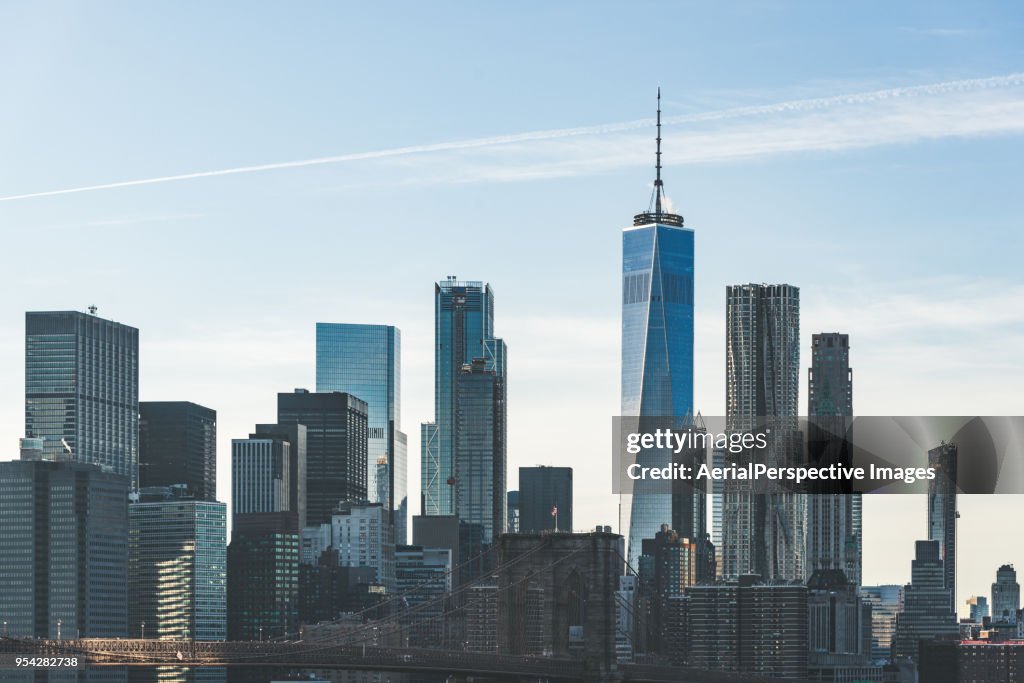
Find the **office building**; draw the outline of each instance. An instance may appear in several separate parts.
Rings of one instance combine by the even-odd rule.
[[[881,680],[881,669],[872,663],[872,643],[871,639],[872,617],[871,607],[859,594],[856,586],[849,581],[841,569],[816,570],[808,582],[808,615],[809,679],[827,681]]]
[[[294,393],[278,393],[278,423],[297,423],[306,426],[306,524],[313,525],[330,522],[331,516],[340,502],[367,501],[368,433],[368,407],[366,401],[345,392],[314,393],[298,388]]]
[[[348,615],[360,613],[369,618],[380,618],[384,615],[373,609],[386,599],[384,587],[376,581],[376,570],[372,567],[359,567],[343,566],[339,564],[337,550],[327,549],[314,564],[299,563],[299,603],[298,614],[301,624],[314,624],[333,621]]]
[[[139,331],[135,328],[98,317],[93,306],[91,315],[73,311],[26,313],[25,380],[25,437],[43,439],[43,448],[46,460],[67,460],[97,465],[128,478],[132,491],[138,488],[139,348]]]
[[[692,668],[743,673],[778,678],[805,679],[808,668],[808,587],[797,583],[763,583],[755,576],[745,576],[736,581],[691,586],[688,590],[688,629],[690,645],[687,664]]]
[[[619,576],[619,584],[615,602],[615,644],[616,660],[620,663],[632,663],[635,652],[644,649],[636,646],[644,644],[637,632],[641,622],[641,615],[639,601],[640,594],[638,577],[634,575]]]
[[[368,430],[367,453],[367,491],[370,502],[381,502],[389,512],[395,527],[396,543],[406,544],[408,507],[407,486],[407,436],[401,429],[401,333],[396,327],[387,325],[316,323],[316,389],[317,393],[344,392],[366,401]]]
[[[299,623],[299,537],[294,512],[254,512],[233,514],[231,543],[228,548],[228,640],[260,640],[297,635]]]
[[[474,358],[472,362],[464,366],[456,385],[456,397],[454,485],[454,499],[455,513],[461,523],[480,526],[482,544],[491,544],[497,534],[504,533],[506,520],[507,436],[507,411],[505,378],[500,368],[489,368],[485,358]],[[493,340],[503,348],[504,343],[499,340]]]
[[[479,358],[485,359],[486,368],[504,377],[504,343],[494,344],[494,294],[489,284],[476,281],[460,281],[452,276],[435,284],[435,421],[421,425],[422,442],[421,513],[430,516],[455,514],[454,492],[457,407],[457,388],[464,366]]]
[[[661,177],[660,97],[659,93],[656,158],[656,176],[650,205],[647,211],[636,215],[631,226],[622,231],[621,416],[652,417],[680,420],[693,415],[694,293],[694,231],[684,225],[683,217],[669,211]],[[629,522],[628,558],[634,568],[642,551],[642,539],[652,538],[662,524],[671,524],[672,495],[656,489],[648,480],[640,480],[634,486],[632,495],[622,500]],[[663,450],[644,450],[635,457],[642,466],[663,467],[670,464],[670,453]]]
[[[996,581],[991,585],[992,605],[992,618],[994,622],[1007,623],[1017,623],[1018,612],[1020,608],[1020,588],[1013,565],[1003,565],[998,568],[996,575]]]
[[[916,541],[916,556],[912,563],[911,583],[906,585],[903,592],[903,610],[897,615],[894,652],[895,656],[917,660],[919,641],[935,638],[956,638],[959,631],[956,617],[945,581],[944,564],[941,555],[941,542],[933,540]]]
[[[723,570],[723,558],[722,554],[723,546],[724,503],[725,481],[721,479],[715,479],[710,484],[711,514],[711,525],[710,538],[715,550],[716,578],[721,578]],[[710,464],[712,468],[723,468],[726,463],[726,450],[721,448],[716,448],[711,451]]]
[[[822,333],[812,335],[811,366],[808,370],[808,446],[810,457],[824,464],[839,463],[852,464],[846,435],[852,423],[853,409],[853,388],[849,336],[841,333]],[[860,493],[837,491],[809,496],[807,500],[807,571],[840,569],[855,586],[861,582],[862,529],[862,498]]]
[[[300,529],[298,511],[301,501],[297,494],[298,486],[292,473],[299,468],[293,466],[293,462],[299,458],[299,449],[283,434],[266,433],[251,433],[247,439],[232,439],[232,516],[255,513],[289,513],[293,515],[296,532]]]
[[[307,453],[307,431],[305,425],[294,422],[285,422],[274,424],[255,424],[255,432],[248,438],[287,446],[289,456],[288,463],[289,510],[295,513],[299,529],[306,525],[307,475],[306,471]]]
[[[144,401],[139,403],[139,439],[140,487],[168,487],[183,484],[188,487],[188,493],[197,500],[216,501],[216,411],[194,403],[183,401]]]
[[[191,498],[185,485],[141,489],[139,501],[129,504],[129,561],[128,584],[129,608],[129,635],[155,639],[216,641],[225,640],[227,633],[227,596],[226,505],[220,502]]]
[[[537,466],[537,467],[519,467],[519,530],[528,533],[555,529],[571,533],[573,527],[573,470],[569,467],[557,467]]]
[[[860,587],[860,593],[864,600],[871,608],[872,627],[871,632],[871,653],[872,661],[876,663],[883,663],[891,660],[893,656],[892,652],[895,641],[896,622],[897,616],[903,609],[903,587],[898,585],[880,585],[878,586],[864,586]]]
[[[446,618],[447,598],[452,589],[453,558],[451,550],[446,548],[427,548],[411,545],[397,546],[395,555],[396,593],[405,596],[403,600],[410,613],[402,620],[406,633],[406,645],[413,647],[437,647],[447,641]]]
[[[927,508],[928,539],[939,543],[940,555],[943,564],[944,586],[949,593],[951,611],[956,612],[956,525],[959,514],[957,510],[957,471],[958,449],[956,445],[944,443],[928,452],[929,467],[933,468],[936,474],[935,478],[928,481]]]
[[[989,607],[987,598],[983,596],[970,596],[966,602],[969,612],[969,617],[970,621],[976,624],[981,624],[985,618],[990,616],[989,611]]]
[[[766,452],[755,450],[756,458],[780,465],[791,464],[802,449],[797,425],[799,384],[799,288],[786,284],[747,284],[726,287],[726,376],[727,429],[731,432],[751,432],[759,427],[771,429],[773,436]],[[767,580],[804,581],[806,577],[806,497],[790,490],[754,491],[754,481],[728,481],[725,488],[722,561],[725,578],[756,573]]]
[[[128,617],[125,590],[128,573],[128,478],[81,463],[38,461],[0,462],[0,517],[3,521],[3,532],[0,536],[0,610],[8,635],[13,637],[58,638],[111,638],[128,636]]]
[[[698,544],[693,540],[681,537],[666,524],[661,529],[652,539],[644,539],[642,549],[640,578],[651,599],[651,605],[646,623],[647,627],[646,641],[649,649],[667,656],[672,649],[671,638],[668,639],[670,598],[684,594],[687,588],[698,582],[699,556]]]

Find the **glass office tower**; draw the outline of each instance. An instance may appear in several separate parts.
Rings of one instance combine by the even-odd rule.
[[[25,399],[25,436],[43,439],[44,458],[48,460],[67,460],[95,464],[128,478],[133,491],[138,488],[138,392],[139,336],[136,328],[77,311],[26,312]]]
[[[129,505],[129,636],[156,639],[216,641],[225,640],[227,629],[227,590],[226,505],[220,502],[194,499],[180,486],[143,488],[140,492],[140,501]]]
[[[435,420],[432,428],[422,427],[421,434],[432,437],[430,471],[425,471],[422,480],[423,515],[455,515],[453,501],[456,403],[456,386],[464,365],[470,363],[476,358],[488,358],[494,364],[493,323],[494,298],[490,284],[476,281],[459,281],[453,276],[435,284]]]
[[[186,484],[190,495],[199,500],[216,501],[216,411],[188,401],[140,401],[139,439],[140,487],[162,487]]]
[[[346,392],[366,402],[368,409],[367,493],[371,502],[381,502],[389,512],[395,527],[396,543],[405,544],[408,510],[407,487],[407,437],[401,430],[401,333],[395,326],[383,325],[316,323],[316,389],[317,393]],[[377,472],[383,472],[384,480],[380,480]]]
[[[660,149],[660,107],[659,103],[656,177],[651,210],[634,216],[633,225],[624,229],[622,239],[622,311],[621,416],[674,417],[678,423],[693,413],[694,283],[694,231],[684,226],[683,217],[663,210],[664,192],[661,178]],[[635,482],[632,497],[623,508],[629,508],[629,562],[636,569],[644,539],[652,539],[663,524],[671,524],[673,494],[650,492],[648,479]],[[663,467],[671,463],[671,452],[647,450],[637,455],[637,461],[647,466]]]

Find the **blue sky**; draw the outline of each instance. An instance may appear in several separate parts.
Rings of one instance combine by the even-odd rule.
[[[142,329],[142,399],[191,399],[219,410],[221,492],[227,496],[229,440],[273,418],[275,392],[313,384],[314,321],[375,322],[401,326],[404,344],[404,425],[415,454],[419,422],[432,416],[432,282],[448,275],[491,281],[496,291],[496,327],[510,348],[510,467],[549,462],[577,467],[576,527],[616,522],[607,467],[610,419],[618,407],[618,310],[620,231],[650,198],[655,88],[664,90],[666,193],[697,233],[697,404],[706,415],[724,411],[724,286],[747,281],[788,282],[802,287],[802,335],[836,329],[850,333],[859,414],[1022,414],[1024,369],[1024,281],[1020,276],[1024,132],[1024,10],[1017,3],[764,3],[146,3],[6,3],[0,7],[0,221],[4,258],[0,317],[0,441],[14,458],[22,429],[23,311],[99,306],[101,314]],[[1012,560],[1024,569],[1024,545],[999,539],[989,520],[1024,512],[1024,502],[1006,497],[963,501],[959,599],[987,590],[998,565]],[[924,535],[924,502],[910,498],[868,501],[865,582],[907,582],[913,540]],[[72,189],[226,170],[232,173],[66,193]],[[284,168],[236,172],[253,166],[311,161]],[[410,491],[418,484],[418,461],[411,458]]]

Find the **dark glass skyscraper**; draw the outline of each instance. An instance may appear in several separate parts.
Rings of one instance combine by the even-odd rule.
[[[519,467],[519,531],[526,533],[556,529],[556,517],[555,512],[557,509],[557,530],[571,532],[573,528],[573,470],[569,467],[554,467]]]
[[[651,206],[648,211],[635,216],[632,226],[624,229],[622,239],[622,305],[621,416],[675,417],[678,421],[693,414],[694,282],[694,232],[684,225],[683,217],[662,209],[667,204],[661,179],[660,146],[660,99],[659,95],[656,179]],[[627,501],[629,516],[629,559],[634,568],[642,551],[642,539],[654,537],[663,524],[671,524],[672,494],[648,491],[649,479],[635,482],[632,498]],[[637,455],[637,460],[646,466],[663,467],[671,463],[668,451],[644,451]]]
[[[189,494],[197,500],[216,501],[216,411],[194,403],[183,401],[139,402],[139,437],[140,487],[166,487],[184,483],[188,488]]]
[[[343,501],[362,501],[367,499],[368,433],[368,408],[366,402],[350,394],[341,392],[313,393],[301,389],[291,393],[278,393],[278,423],[298,423],[306,426],[306,518],[309,525],[330,523],[332,511]]]
[[[952,443],[944,443],[928,452],[929,466],[936,470],[936,477],[928,482],[928,502],[927,519],[929,540],[938,542],[943,566],[944,586],[950,593],[950,609],[956,612],[956,523],[959,515],[957,511],[957,480],[958,446]]]
[[[487,369],[504,376],[504,343],[494,339],[494,297],[490,285],[476,281],[459,281],[454,276],[435,284],[435,421],[421,426],[422,445],[421,485],[422,515],[455,515],[453,491],[455,480],[455,451],[457,408],[457,384],[465,366],[477,358],[485,359]]]
[[[480,542],[487,544],[492,543],[496,535],[505,532],[506,516],[506,471],[507,467],[506,400],[505,375],[488,366],[484,358],[476,358],[469,364],[464,366],[456,388],[456,399],[454,485],[454,510],[461,523],[480,528]]]
[[[352,324],[316,323],[316,392],[346,392],[366,401],[368,410],[368,446],[367,493],[371,502],[381,502],[389,512],[395,527],[396,543],[405,545],[408,509],[407,488],[407,437],[401,430],[401,333],[395,326]],[[382,482],[377,475],[379,468],[384,475]]]
[[[128,478],[132,489],[138,486],[138,402],[139,334],[137,329],[92,315],[74,311],[26,312],[25,381],[25,436],[31,438],[41,438],[45,458],[49,460],[70,460],[98,465]]]
[[[128,570],[128,478],[102,470],[98,467],[77,463],[38,461],[0,462],[0,613],[10,636],[49,638],[127,637],[127,603],[124,596]]]

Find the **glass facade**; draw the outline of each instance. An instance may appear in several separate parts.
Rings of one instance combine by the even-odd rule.
[[[139,437],[140,487],[187,485],[190,495],[199,500],[216,501],[216,411],[194,403],[182,402],[140,402]]]
[[[436,466],[422,478],[423,513],[430,515],[454,515],[454,504],[452,486],[454,479],[456,401],[456,386],[464,364],[487,355],[486,342],[493,339],[493,320],[494,298],[490,285],[475,281],[459,281],[453,277],[435,284],[435,396],[434,449]]]
[[[226,507],[224,503],[172,497],[169,489],[150,489],[150,496],[144,488],[141,502],[129,505],[129,636],[156,639],[189,639],[209,641],[225,640],[227,631],[227,601]],[[167,490],[164,496],[154,495]]]
[[[128,478],[133,490],[138,488],[138,402],[139,336],[136,328],[75,311],[26,312],[25,380],[25,436],[43,439],[44,458],[51,460],[70,460],[99,465]]]
[[[569,467],[558,467],[536,466],[536,467],[519,467],[519,481],[520,491],[518,496],[519,514],[519,530],[524,533],[538,532],[555,529],[557,520],[557,529],[566,532],[573,531],[573,470]],[[557,518],[553,513],[557,507]]]
[[[401,334],[396,327],[383,325],[316,323],[316,389],[318,393],[346,392],[366,402],[368,414],[367,491],[369,501],[383,503],[392,514],[397,538],[401,544],[405,542],[408,510],[407,491],[407,437],[401,430]],[[382,461],[385,466],[382,471],[377,467]],[[382,481],[378,474],[379,470],[384,476]]]
[[[694,232],[680,225],[671,225],[654,222],[629,227],[623,231],[622,298],[621,416],[681,417],[693,415],[694,279]],[[626,501],[629,512],[629,562],[634,569],[642,552],[642,540],[653,538],[663,524],[671,524],[672,494],[645,491],[646,479],[636,482],[631,500]],[[671,463],[670,452],[644,451],[636,457],[645,466],[665,466]]]
[[[339,503],[347,501],[363,501],[367,499],[368,443],[368,410],[367,403],[353,395],[341,392],[313,393],[300,389],[292,393],[278,394],[278,424],[297,423],[306,426],[306,524],[313,525],[330,522],[331,516]]]
[[[0,519],[4,520],[0,541],[0,610],[10,636],[50,638],[123,637],[127,636],[127,607],[125,597],[128,561],[125,539],[128,535],[128,478],[83,464],[40,461],[0,462]]]

